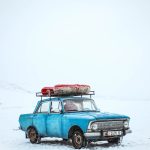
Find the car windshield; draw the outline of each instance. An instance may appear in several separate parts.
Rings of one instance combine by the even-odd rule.
[[[90,99],[66,99],[68,100],[64,100],[63,105],[64,103],[64,111],[67,112],[75,112],[77,111],[82,112],[87,111],[85,112],[91,111],[89,112],[94,111],[92,112],[98,111],[98,110],[95,104],[94,100]]]

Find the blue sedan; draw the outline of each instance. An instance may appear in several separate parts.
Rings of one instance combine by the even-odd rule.
[[[31,143],[39,143],[41,139],[45,137],[56,137],[71,141],[73,146],[78,149],[87,146],[88,143],[92,141],[107,141],[110,143],[119,143],[121,138],[128,133],[132,132],[129,127],[129,122],[130,118],[128,116],[109,113],[100,112],[95,103],[93,99],[85,97],[79,96],[69,96],[61,97],[50,97],[46,99],[38,101],[36,108],[32,114],[24,114],[20,115],[19,120],[21,130],[25,131],[26,138],[29,138]]]

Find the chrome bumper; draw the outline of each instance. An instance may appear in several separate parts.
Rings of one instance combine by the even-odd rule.
[[[97,137],[97,138],[105,135],[101,135],[101,132],[87,132],[83,134],[85,135],[84,136],[88,138],[92,137],[91,138]],[[125,135],[129,133],[132,133],[132,130],[128,129],[129,130],[125,130],[123,135]]]
[[[124,131],[126,132],[124,133],[129,134],[127,133],[132,133],[132,130],[129,129]]]
[[[88,137],[97,137],[101,136],[101,133],[99,132],[88,132],[83,134],[85,135],[83,136]]]

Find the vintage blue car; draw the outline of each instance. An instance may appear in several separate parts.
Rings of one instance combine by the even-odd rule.
[[[29,138],[31,143],[40,143],[41,138],[48,137],[57,137],[66,140],[70,141],[74,147],[74,148],[79,149],[86,146],[89,142],[94,141],[107,141],[110,143],[114,143],[118,144],[123,136],[132,131],[129,128],[129,122],[130,118],[128,116],[109,113],[104,113],[99,110],[96,105],[93,99],[86,96],[80,95],[82,96],[59,96],[61,97],[55,96],[44,99],[39,100],[33,113],[29,114],[24,114],[20,115],[19,120],[21,130],[25,131],[26,138]]]

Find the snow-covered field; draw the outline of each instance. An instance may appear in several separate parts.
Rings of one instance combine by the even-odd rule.
[[[18,120],[19,114],[32,112],[35,106],[37,101],[35,95],[31,92],[24,89],[16,85],[10,84],[1,84],[0,87],[0,138],[1,136],[0,143],[0,149],[29,150],[29,149],[36,150],[46,149],[49,150],[66,149],[64,150],[75,149],[71,146],[64,142],[60,139],[51,138],[43,139],[41,144],[31,144],[25,137],[24,133],[18,129],[19,123],[18,125]],[[120,146],[110,145],[103,142],[91,143],[87,149],[94,149],[125,150],[150,150],[150,132],[149,128],[150,124],[150,100],[119,100],[111,99],[97,98],[95,97],[97,105],[102,111],[119,113],[129,115],[131,119],[130,125],[133,133],[128,135],[124,137],[122,144]]]

